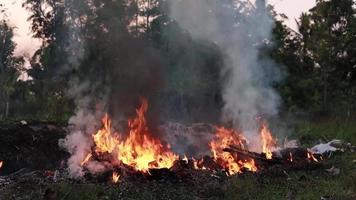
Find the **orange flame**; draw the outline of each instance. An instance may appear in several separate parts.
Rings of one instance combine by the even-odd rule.
[[[247,141],[242,135],[233,130],[231,130],[221,127],[223,128],[217,128],[217,132],[214,140],[210,144],[211,149],[214,158],[216,162],[229,171],[229,174],[232,175],[237,173],[241,173],[244,168],[251,171],[257,171],[257,168],[253,159],[247,160],[239,160],[230,153],[224,151],[224,148],[228,148],[232,146],[239,148],[244,151]]]
[[[92,156],[92,155],[90,152],[81,163],[81,166],[85,165],[89,160]]]
[[[0,170],[2,167],[4,162],[2,161],[0,161]]]
[[[316,162],[319,162],[315,157],[312,152],[309,152],[308,150],[307,157],[308,159]]]
[[[93,152],[88,154],[81,163],[83,167],[94,155],[109,154],[111,161],[114,165],[123,164],[129,166],[138,171],[149,173],[149,169],[156,168],[171,168],[179,157],[178,155],[172,152],[169,145],[163,145],[161,141],[153,136],[149,131],[145,115],[148,108],[148,102],[144,99],[141,105],[136,111],[136,117],[128,121],[128,130],[127,137],[121,139],[121,135],[112,128],[111,120],[107,113],[102,120],[103,127],[94,134],[92,136],[95,145]],[[242,150],[247,150],[247,140],[242,134],[232,129],[227,129],[223,127],[217,129],[214,139],[210,142],[211,152],[216,163],[226,170],[229,175],[240,173],[246,170],[254,172],[258,170],[254,159],[231,152],[225,152],[229,148],[234,148]],[[268,128],[267,124],[263,122],[260,131],[262,142],[262,150],[268,159],[272,159],[272,152],[276,147],[276,142]],[[206,169],[203,159],[197,160],[192,158],[195,169],[200,170]],[[121,175],[113,174],[113,181],[118,180]],[[182,160],[189,164],[189,160],[185,154]],[[292,154],[290,159],[292,160]]]
[[[96,147],[96,153],[109,153],[115,155],[118,161],[119,161],[134,168],[139,171],[147,172],[149,168],[170,168],[178,158],[178,156],[171,152],[169,146],[165,147],[158,139],[152,137],[149,133],[145,118],[145,114],[149,105],[145,99],[140,108],[136,110],[137,118],[128,121],[129,132],[128,137],[124,140],[120,140],[117,133],[112,133],[111,128],[111,121],[107,114],[103,119],[103,128],[96,133],[93,137]]]
[[[120,177],[121,175],[116,172],[113,172],[112,177],[113,184],[114,183],[118,183],[120,179]]]
[[[262,142],[262,152],[265,153],[267,159],[272,159],[273,154],[272,153],[272,152],[275,148],[277,143],[275,139],[273,138],[271,133],[266,122],[263,122],[262,125],[261,131],[260,131]]]

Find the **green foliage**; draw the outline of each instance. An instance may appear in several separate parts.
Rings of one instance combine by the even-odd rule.
[[[279,62],[285,65],[288,70],[288,76],[280,89],[287,107],[292,110],[302,110],[314,113],[339,115],[346,117],[351,116],[355,109],[355,104],[353,100],[355,97],[355,69],[356,61],[354,57],[356,48],[354,32],[355,33],[356,12],[353,0],[338,0],[324,1],[320,0],[315,7],[307,13],[302,14],[298,23],[299,33],[290,30],[278,22],[274,32],[277,47],[274,51],[273,57]]]
[[[170,114],[177,118],[198,121],[217,120],[222,105],[221,96],[221,86],[222,82],[221,71],[224,65],[222,52],[215,44],[193,38],[173,20],[169,18],[169,1],[155,0],[80,1],[72,0],[27,0],[24,4],[31,14],[30,20],[34,37],[40,38],[44,43],[31,60],[31,67],[26,73],[32,78],[27,81],[17,81],[23,63],[22,59],[13,57],[12,29],[5,24],[1,26],[3,41],[1,52],[1,102],[0,111],[4,113],[6,101],[10,104],[10,118],[32,118],[65,121],[74,111],[80,100],[89,95],[94,100],[87,105],[94,108],[97,98],[104,96],[108,102],[107,106],[114,114],[116,109],[127,112],[132,109],[139,96],[144,96],[153,101],[152,109],[159,109],[162,115]],[[355,7],[353,0],[337,0],[325,1],[319,0],[316,6],[306,13],[302,14],[298,22],[298,33],[284,25],[270,6],[269,10],[276,18],[271,41],[261,49],[261,58],[270,57],[278,64],[285,75],[284,81],[275,85],[282,97],[284,112],[306,112],[317,116],[334,115],[349,117],[355,113],[356,82],[356,43],[355,39],[356,29]],[[234,12],[230,23],[238,24],[246,19],[253,10],[247,9],[250,5],[242,3],[237,8],[246,12]],[[227,0],[219,3],[229,6],[233,1]],[[279,18],[286,19],[286,15],[280,14]],[[117,102],[123,103],[117,107]],[[88,86],[82,88],[80,84]],[[210,116],[217,116],[213,120]]]
[[[6,21],[0,21],[0,42],[1,40],[0,47],[0,119],[10,116],[9,115],[12,103],[11,101],[12,97],[16,90],[16,86],[17,80],[19,76],[19,71],[23,64],[23,59],[15,56],[14,55],[15,44],[12,40],[13,36],[13,28],[8,25]]]

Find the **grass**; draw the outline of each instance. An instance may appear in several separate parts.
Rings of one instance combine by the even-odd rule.
[[[356,153],[348,152],[343,153],[337,153],[329,160],[325,161],[323,168],[315,170],[299,171],[285,171],[281,169],[277,169],[263,175],[249,174],[238,176],[219,179],[209,178],[209,180],[190,181],[184,182],[160,181],[149,181],[125,183],[114,186],[109,184],[75,184],[72,182],[66,182],[46,184],[22,183],[12,187],[0,194],[0,199],[19,199],[23,200],[42,199],[45,190],[49,188],[57,193],[57,200],[98,200],[121,199],[188,199],[229,199],[234,200],[261,199],[265,200],[292,199],[300,200],[321,199],[321,197],[328,197],[329,199],[352,200],[356,199]],[[313,144],[320,139],[341,139],[356,144],[356,124],[346,122],[332,121],[327,122],[301,123],[295,130],[293,136],[301,140],[302,143]],[[333,167],[340,169],[340,174],[334,175],[324,170]]]
[[[309,144],[321,139],[322,140],[329,141],[333,139],[341,139],[356,145],[356,123],[352,121],[330,120],[324,120],[326,121],[314,122],[304,122],[298,125],[294,132],[293,137],[298,138],[302,144]]]

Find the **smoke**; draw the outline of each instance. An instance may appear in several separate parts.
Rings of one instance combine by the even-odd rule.
[[[80,177],[84,174],[81,163],[91,151],[93,145],[92,136],[102,125],[101,120],[106,112],[112,117],[114,126],[124,119],[132,118],[140,102],[140,97],[145,97],[155,102],[155,95],[163,84],[161,76],[161,72],[165,64],[159,53],[146,42],[129,34],[123,17],[130,16],[122,10],[120,2],[108,2],[93,10],[81,8],[85,6],[91,6],[88,2],[67,1],[67,8],[67,22],[68,34],[67,61],[62,67],[59,73],[68,77],[66,94],[73,102],[76,108],[75,112],[69,120],[70,134],[63,140],[59,141],[59,145],[68,151],[72,155],[67,162],[70,174],[74,177]],[[89,160],[85,168],[94,173],[111,167],[105,164]],[[155,125],[158,118],[155,113],[155,105],[151,105],[148,121],[150,125]],[[101,25],[100,29],[93,28],[92,24]]]
[[[273,26],[273,21],[266,10],[264,0],[257,1],[257,5],[253,5],[246,1],[220,0],[175,0],[171,2],[170,12],[171,18],[178,22],[180,26],[191,34],[193,38],[209,41],[219,46],[224,55],[224,67],[221,71],[221,76],[224,80],[222,93],[224,104],[222,117],[224,121],[233,123],[234,127],[249,132],[256,132],[256,117],[262,115],[266,118],[278,114],[279,96],[273,88],[272,84],[280,79],[280,74],[277,68],[271,60],[264,59],[260,58],[259,49],[270,42],[271,33]]]
[[[101,32],[93,28],[90,21],[86,22],[89,26],[83,31],[81,26],[76,24],[78,16],[72,16],[74,23],[70,25],[73,37],[70,41],[68,63],[64,68],[64,74],[71,73],[68,83],[69,87],[67,94],[74,102],[77,108],[75,114],[70,118],[71,132],[64,140],[60,141],[60,145],[69,151],[72,155],[68,162],[69,170],[72,176],[79,177],[83,175],[83,170],[80,164],[91,151],[92,143],[92,134],[101,127],[100,120],[107,110],[115,121],[132,117],[141,97],[146,97],[151,101],[148,117],[148,124],[153,125],[151,129],[157,127],[159,116],[157,116],[161,105],[157,105],[157,95],[163,88],[168,62],[163,58],[162,53],[151,46],[148,42],[132,36],[127,32],[122,16],[118,15],[115,9],[111,9],[113,2],[109,2],[102,7],[103,11],[89,14],[95,16],[103,13],[110,18],[100,18]],[[272,84],[280,78],[279,72],[272,61],[260,58],[259,49],[265,44],[269,42],[270,34],[273,27],[273,21],[262,6],[252,7],[240,1],[224,0],[171,0],[170,15],[184,29],[189,32],[194,39],[204,40],[219,46],[224,56],[224,67],[221,71],[221,76],[224,81],[222,94],[224,102],[223,117],[225,121],[232,122],[235,127],[247,131],[251,135],[256,134],[256,117],[260,115],[271,116],[278,114],[279,96],[272,88]],[[90,160],[87,164],[89,170],[95,172],[104,170],[107,165]],[[183,149],[190,149],[192,145],[188,145]],[[153,129],[152,133],[160,132]],[[193,137],[188,139],[196,141]],[[91,20],[88,16],[86,20]]]

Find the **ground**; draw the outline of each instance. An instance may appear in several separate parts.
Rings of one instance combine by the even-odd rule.
[[[277,168],[266,173],[262,174],[246,174],[237,176],[218,178],[207,175],[202,178],[191,180],[180,181],[172,180],[159,180],[133,181],[120,183],[115,185],[105,183],[95,184],[82,183],[69,180],[58,183],[39,183],[34,180],[21,182],[8,188],[0,193],[0,199],[43,199],[45,193],[47,193],[47,199],[70,200],[85,200],[128,199],[243,199],[274,199],[303,199],[307,200],[312,199],[329,199],[352,200],[356,199],[356,153],[348,152],[333,154],[332,159],[325,161],[322,168],[312,170],[294,171],[288,171]],[[292,137],[300,139],[303,144],[309,145],[314,143],[321,139],[332,139],[336,138],[345,140],[356,144],[356,125],[349,122],[328,121],[324,122],[306,123],[301,124],[293,132]],[[340,173],[334,174],[325,170],[333,167],[340,169]]]

